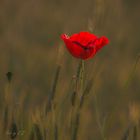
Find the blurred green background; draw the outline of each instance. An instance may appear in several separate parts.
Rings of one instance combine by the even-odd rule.
[[[99,36],[107,36],[111,43],[105,47],[92,59],[86,61],[85,64],[86,65],[85,70],[86,79],[85,84],[92,76],[94,80],[95,78],[92,90],[90,93],[90,98],[87,99],[83,115],[83,127],[81,127],[81,132],[80,139],[92,140],[94,135],[95,139],[100,135],[95,121],[94,94],[97,94],[98,104],[101,116],[109,116],[106,135],[111,140],[112,137],[117,136],[116,139],[122,135],[124,129],[129,123],[128,113],[129,104],[133,102],[139,105],[140,97],[140,66],[138,63],[128,87],[125,88],[126,83],[132,72],[137,58],[140,53],[140,15],[140,1],[136,0],[66,0],[0,0],[0,86],[0,99],[2,102],[6,83],[7,83],[6,74],[10,70],[13,74],[13,92],[17,97],[17,103],[19,95],[26,94],[24,106],[29,109],[33,109],[46,101],[48,93],[50,92],[57,65],[59,62],[61,64],[61,68],[58,85],[57,84],[56,98],[60,101],[68,94],[70,94],[69,90],[71,87],[70,83],[72,78],[76,73],[79,60],[72,57],[66,49],[63,42],[60,38],[61,34],[65,33],[69,35],[82,31],[89,31]]]

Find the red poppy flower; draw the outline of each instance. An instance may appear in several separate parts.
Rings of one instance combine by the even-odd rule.
[[[83,59],[85,60],[93,57],[101,48],[109,43],[109,40],[104,36],[103,36],[99,38],[93,34],[92,34],[88,32],[81,32],[77,34],[73,34],[73,35],[69,37],[68,35],[64,34],[61,35],[61,37],[63,40],[67,48],[72,55],[77,58]]]

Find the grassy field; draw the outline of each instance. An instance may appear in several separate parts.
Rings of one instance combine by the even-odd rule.
[[[136,0],[105,0],[69,0],[11,0],[0,0],[0,140],[90,140],[140,140],[140,66],[139,62],[140,56],[140,20],[139,16],[140,8],[140,2]],[[81,31],[88,31],[99,36],[107,36],[111,42],[105,47],[93,58],[84,62],[71,56],[67,50],[63,42],[59,36],[64,33],[70,35]]]

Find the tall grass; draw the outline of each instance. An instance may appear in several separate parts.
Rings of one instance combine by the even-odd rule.
[[[58,1],[54,3],[51,1],[31,1],[20,1],[16,0],[12,1],[6,0],[0,2],[0,15],[1,19],[0,26],[0,81],[1,85],[0,92],[0,140],[88,140],[140,140],[140,128],[139,120],[140,116],[139,109],[139,60],[140,56],[138,55],[131,72],[128,74],[132,66],[133,58],[139,49],[139,34],[138,30],[139,26],[138,18],[139,14],[139,2],[134,1],[130,2],[118,0],[118,1],[105,0],[73,1]],[[83,30],[89,30],[90,32],[108,36],[111,41],[110,45],[101,53],[92,60],[87,61],[86,64],[71,57],[67,52],[62,56],[62,52],[58,52],[58,58],[55,57],[56,51],[58,47],[59,33],[66,31],[69,33],[77,32]],[[125,82],[127,89],[125,95],[120,94],[122,89],[121,85]],[[130,101],[134,101],[134,105],[129,105]],[[100,65],[104,63],[102,71]],[[9,69],[13,69],[10,71],[3,75]],[[75,76],[73,78],[73,72]]]
[[[93,86],[93,79],[92,77],[89,81],[85,82],[84,77],[86,72],[84,68],[84,62],[80,61],[77,69],[77,73],[75,79],[73,91],[71,96],[67,96],[67,98],[70,98],[69,111],[71,110],[71,114],[70,121],[67,121],[67,123],[70,123],[69,135],[63,138],[59,137],[65,134],[59,134],[61,133],[65,133],[65,130],[61,131],[61,125],[65,125],[63,124],[63,120],[60,120],[59,114],[63,114],[67,115],[63,110],[63,106],[60,107],[62,108],[57,108],[57,104],[54,103],[54,99],[56,92],[56,88],[59,81],[60,69],[61,69],[60,65],[57,66],[55,75],[54,76],[54,80],[50,94],[48,96],[47,105],[47,107],[45,102],[44,105],[37,108],[33,109],[30,113],[26,114],[27,116],[25,119],[21,117],[23,114],[18,115],[18,110],[23,108],[21,107],[16,105],[16,108],[15,105],[15,95],[13,94],[12,83],[13,78],[11,72],[8,72],[6,76],[7,76],[7,83],[4,97],[3,108],[3,122],[1,126],[3,127],[3,133],[2,138],[7,139],[16,139],[41,140],[45,140],[50,139],[55,140],[64,139],[75,140],[79,140],[80,134],[80,129],[82,125],[82,117],[84,106],[85,101],[90,97],[90,93]],[[126,130],[120,139],[121,140],[138,140],[139,138],[139,110],[137,106],[138,105],[132,104],[130,107],[129,113],[130,119],[129,118],[130,123],[129,127],[126,128]],[[96,119],[98,126],[98,130],[100,130],[100,135],[103,140],[107,140],[106,133],[105,135],[106,129],[106,119],[104,115],[103,120],[101,120],[100,112],[98,107],[97,96],[99,96],[95,94],[94,99],[94,103]],[[27,123],[23,128],[21,124],[19,123],[23,122]],[[22,97],[21,99],[21,100],[23,104]],[[138,63],[137,59],[136,64]],[[136,70],[136,66],[135,64],[135,68]],[[22,110],[21,113],[23,113]],[[25,130],[22,129],[24,128]],[[94,140],[94,135],[93,138]]]

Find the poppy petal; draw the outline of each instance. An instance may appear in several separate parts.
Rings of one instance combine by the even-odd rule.
[[[95,42],[95,45],[96,51],[100,50],[100,49],[109,43],[108,37],[107,39],[104,35],[103,37],[98,38]]]
[[[109,42],[109,40],[105,37],[104,36],[99,38],[93,34],[92,34],[88,32],[81,32],[77,34],[73,34],[73,35],[69,37],[68,35],[64,34],[61,35],[61,37],[70,53],[75,57],[78,58],[85,59],[83,60],[93,57],[96,53],[96,52],[104,46],[108,44]]]

